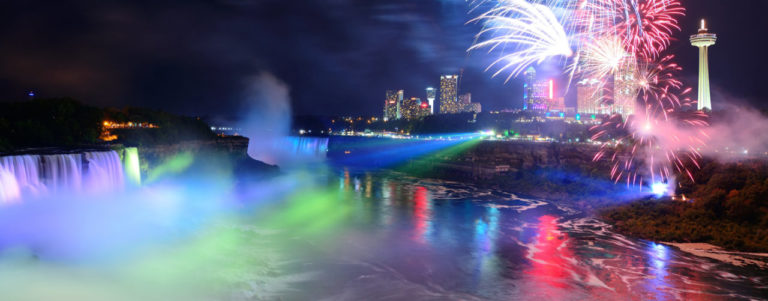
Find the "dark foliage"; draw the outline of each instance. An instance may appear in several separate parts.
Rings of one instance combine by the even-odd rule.
[[[197,118],[179,116],[164,112],[149,109],[129,107],[121,110],[111,109],[104,110],[104,117],[108,120],[116,122],[145,122],[155,124],[159,128],[141,129],[121,129],[111,131],[119,137],[119,142],[125,145],[130,146],[165,144],[171,144],[183,141],[198,140],[207,140],[215,138],[215,134],[211,130],[209,125]]]
[[[67,147],[97,143],[101,128],[102,114],[100,109],[84,105],[72,99],[63,98],[61,99],[38,99],[24,102],[0,103],[0,151],[8,151],[21,148],[42,147]]]
[[[131,146],[140,145],[174,143],[182,141],[214,139],[215,135],[205,123],[195,118],[178,116],[163,112],[140,108],[114,109],[101,109],[81,104],[75,100],[67,98],[58,99],[38,99],[22,102],[0,102],[0,152],[9,152],[27,148],[52,147],[82,147],[102,143],[99,139],[104,119],[119,122],[148,122],[158,125],[158,129],[137,129],[113,130],[120,138],[119,142]]]
[[[678,192],[692,198],[693,202],[641,202],[607,209],[600,213],[602,217],[616,226],[618,230],[649,239],[665,241],[690,242],[705,242],[736,250],[768,252],[768,163],[755,161],[736,163],[727,163],[707,162],[697,174],[699,182],[683,181]]]

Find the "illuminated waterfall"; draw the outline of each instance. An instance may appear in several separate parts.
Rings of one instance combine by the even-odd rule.
[[[129,183],[133,185],[137,186],[141,184],[141,180],[140,163],[138,149],[135,147],[130,147],[125,149],[124,162],[125,170],[125,174]]]
[[[288,138],[287,149],[293,156],[297,156],[301,158],[313,158],[324,159],[326,156],[328,148],[329,138],[325,137],[315,137],[293,136]]]
[[[94,192],[118,190],[124,188],[124,177],[123,166],[116,151],[100,151],[71,154],[39,155],[24,155],[0,157],[0,203],[8,203],[18,201],[24,198],[41,196],[49,193],[72,192]]]
[[[113,151],[109,152],[89,152],[84,154],[85,161],[87,163],[84,181],[83,185],[93,191],[108,191],[118,189],[123,187],[125,183],[123,165],[117,153]]]
[[[0,204],[8,202],[13,202],[19,199],[21,195],[19,186],[13,174],[6,170],[0,166]]]

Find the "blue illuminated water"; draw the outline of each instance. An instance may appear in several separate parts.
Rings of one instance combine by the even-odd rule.
[[[392,172],[361,172],[341,171],[339,175],[339,189],[351,196],[346,201],[353,208],[348,218],[338,225],[333,244],[302,260],[303,270],[317,272],[318,276],[300,286],[305,288],[286,295],[291,297],[330,300],[505,300],[516,299],[575,300],[706,300],[758,299],[768,294],[768,272],[754,268],[738,267],[686,254],[672,247],[627,237],[612,232],[607,225],[578,211],[542,200],[522,198],[507,192],[475,188],[466,184],[414,178]]]
[[[56,195],[49,198],[27,199],[0,207],[0,292],[0,300],[446,300],[751,300],[758,300],[768,295],[768,274],[754,267],[739,267],[687,254],[665,245],[626,237],[612,232],[608,226],[573,207],[544,200],[521,197],[511,192],[478,188],[470,184],[418,178],[386,170],[315,168],[308,170],[296,170],[268,180],[233,183],[225,173],[205,172],[183,177],[164,179],[119,193],[82,195]]]

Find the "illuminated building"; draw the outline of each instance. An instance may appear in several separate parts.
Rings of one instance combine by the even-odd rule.
[[[434,102],[436,98],[436,89],[432,87],[428,87],[426,90],[426,93],[428,104],[430,108],[430,114],[434,114]]]
[[[426,116],[430,114],[430,107],[427,101],[423,101],[419,98],[415,97],[412,97],[403,101],[402,110],[402,118],[410,120],[420,118]]]
[[[709,33],[704,20],[701,21],[701,26],[697,34],[690,37],[690,41],[692,45],[699,48],[699,67],[698,90],[698,110],[705,110],[703,109],[712,110],[709,82],[708,53],[709,47],[714,45],[717,38],[715,34]]]
[[[638,92],[639,92],[636,82],[637,64],[634,56],[625,56],[621,61],[617,71],[614,73],[614,93],[612,109],[612,113],[619,114],[626,118],[634,113],[636,105]]]
[[[530,106],[531,108],[533,103],[534,85],[536,78],[536,70],[532,67],[530,67],[525,71],[524,76],[525,80],[523,90],[524,90],[523,101],[523,110],[528,110]]]
[[[102,124],[102,129],[101,133],[99,137],[102,141],[113,141],[118,139],[118,136],[111,133],[110,130],[141,129],[155,129],[160,127],[152,123],[146,122],[116,122],[105,120]]]
[[[465,93],[467,94],[463,94],[458,97],[459,106],[463,109],[463,107],[470,104],[471,102],[471,93]]]
[[[565,98],[563,97],[556,97],[552,99],[551,99],[549,104],[548,106],[548,110],[554,112],[565,112]]]
[[[536,71],[533,67],[529,67],[524,73],[524,78],[525,78],[523,90],[524,90],[523,101],[523,110],[530,110],[542,113],[549,111],[551,107],[555,107],[562,111],[564,110],[564,104],[560,106],[557,99],[554,96],[554,80],[536,81]]]
[[[610,111],[604,103],[604,92],[600,85],[600,81],[596,79],[583,79],[577,83],[577,112],[581,114],[603,114],[610,113]]]
[[[476,113],[481,113],[482,108],[480,103],[474,102],[476,103],[470,103],[466,105],[464,109],[466,113],[467,112]]]
[[[548,80],[546,81],[537,81],[533,83],[533,93],[528,104],[528,110],[532,110],[541,113],[549,111],[549,105],[554,99],[554,80]]]
[[[458,83],[459,75],[442,75],[440,81],[440,114],[451,114],[460,112],[460,108],[457,97],[458,93]]]
[[[393,91],[395,90],[386,90],[386,96],[384,110],[384,115],[383,117],[384,121],[393,120],[401,118],[401,108],[404,96],[404,90]]]

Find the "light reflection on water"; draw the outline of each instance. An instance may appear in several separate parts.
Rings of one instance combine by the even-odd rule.
[[[171,239],[145,258],[137,255],[106,267],[69,267],[59,262],[47,267],[44,262],[35,262],[31,266],[51,268],[37,272],[25,262],[9,264],[0,259],[0,301],[12,291],[22,295],[40,283],[50,283],[71,291],[100,293],[86,300],[139,300],[162,293],[166,300],[228,299],[243,300],[499,300],[522,299],[561,300],[701,300],[758,299],[767,295],[768,278],[760,271],[734,267],[681,253],[667,246],[631,239],[611,232],[607,226],[580,213],[536,200],[521,198],[507,192],[481,189],[466,184],[412,178],[396,173],[346,169],[302,176],[292,175],[240,193],[237,212],[207,223],[201,212],[211,215],[210,199],[237,197],[212,194],[203,182],[183,195],[168,187],[167,195],[147,194],[143,202],[156,205],[174,195],[180,208],[195,202],[206,207],[187,213],[177,208],[164,208],[179,216],[171,222],[163,214],[149,220],[165,227],[165,232],[177,235],[184,226],[191,237]],[[151,206],[112,212],[114,219],[101,209],[92,210],[98,224],[88,220],[82,209],[56,211],[58,219],[83,223],[73,231],[54,231],[67,246],[75,243],[64,240],[73,232],[114,221],[116,240],[126,240],[126,233],[136,234],[136,245],[150,232],[144,227],[131,230],[125,217],[152,216]],[[0,249],[13,238],[5,231],[0,234]],[[88,237],[88,241],[103,243],[102,239]],[[95,289],[116,286],[109,292]],[[224,287],[226,292],[222,299],[218,293]],[[141,295],[131,295],[142,287]]]
[[[381,218],[374,228],[369,227],[372,221],[364,220],[345,226],[352,230],[339,234],[365,255],[361,261],[375,263],[386,268],[388,272],[367,271],[362,273],[369,280],[398,276],[424,292],[440,295],[442,299],[464,300],[474,298],[496,300],[505,300],[511,297],[540,297],[546,300],[615,299],[694,299],[717,300],[743,296],[759,296],[764,292],[754,288],[748,277],[757,271],[736,268],[687,255],[660,244],[625,238],[608,230],[606,226],[548,204],[519,212],[514,210],[535,202],[508,194],[479,190],[467,185],[415,179],[392,173],[363,174],[365,181],[357,201],[379,204],[365,208]],[[745,274],[736,281],[730,281],[716,276],[719,269],[736,270]],[[330,285],[346,286],[357,281],[346,279]],[[341,245],[337,251],[347,260],[345,253],[346,245]],[[582,222],[596,223],[595,228],[578,225]],[[391,283],[381,280],[377,285],[388,287]],[[344,274],[348,271],[326,271],[332,274]],[[430,299],[417,294],[413,299]],[[380,297],[394,296],[384,292]],[[344,178],[357,176],[344,173]],[[712,276],[703,278],[702,272]],[[345,296],[355,289],[347,289]]]

